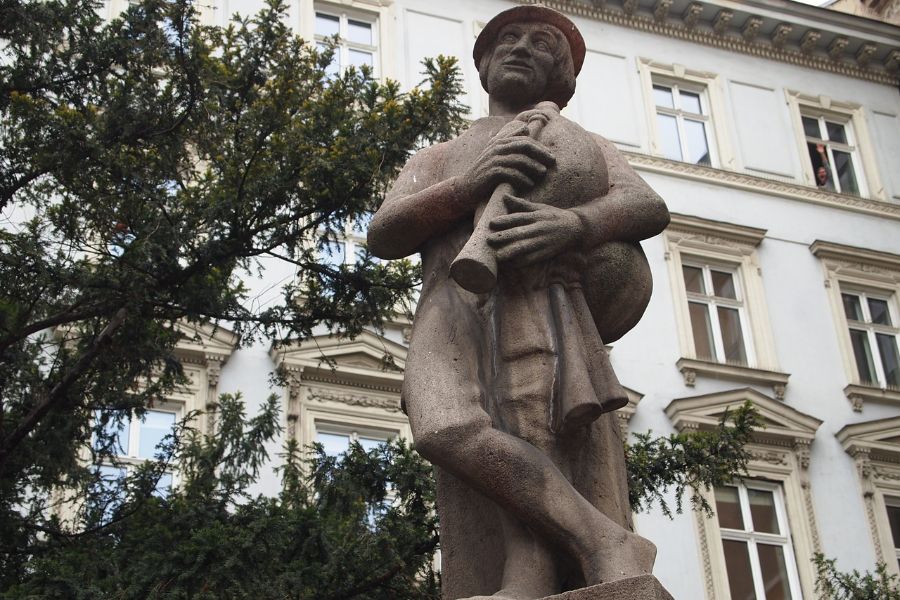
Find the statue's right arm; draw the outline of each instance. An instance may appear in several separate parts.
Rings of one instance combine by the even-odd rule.
[[[444,232],[474,208],[460,176],[440,180],[442,165],[439,159],[446,147],[442,144],[421,150],[408,161],[368,227],[368,248],[374,255],[384,259],[401,258],[415,253],[422,244],[434,236]]]

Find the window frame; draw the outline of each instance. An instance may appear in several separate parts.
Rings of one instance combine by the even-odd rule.
[[[741,327],[743,350],[747,361],[739,366],[750,366],[755,364],[755,354],[751,336],[746,335],[750,330],[739,265],[721,263],[686,253],[681,256],[682,280],[690,314],[690,304],[701,304],[705,306],[713,340],[714,357],[701,357],[694,348],[693,358],[702,359],[707,358],[716,362],[727,364],[739,364],[729,361],[726,357],[722,329],[717,308],[723,307],[737,310]],[[709,291],[713,290],[711,271],[726,273],[732,276],[735,289],[735,299],[717,296]],[[688,290],[683,273],[685,266],[701,269],[706,295]],[[692,334],[691,343],[696,347],[696,342],[693,335],[693,322],[691,321]]]
[[[784,535],[780,535],[758,532],[754,530],[737,530],[725,528],[719,524],[720,540],[738,541],[747,543],[751,569],[751,574],[757,598],[766,598],[765,590],[763,581],[757,544],[779,546],[784,549],[785,565],[788,575],[788,587],[793,600],[801,600],[803,596],[801,592],[796,557],[793,545],[783,488],[780,484],[758,479],[733,482],[729,487],[737,487],[742,518],[745,524],[750,513],[748,493],[750,489],[772,492],[779,531],[784,532]],[[726,563],[726,578],[728,577]]]
[[[842,299],[846,295],[852,295],[858,299],[864,321],[852,320],[844,314],[847,325],[848,333],[853,330],[865,332],[867,339],[874,369],[875,381],[864,381],[857,365],[858,359],[852,346],[851,336],[851,349],[853,353],[856,382],[862,385],[871,385],[886,389],[895,389],[900,390],[900,384],[889,384],[887,378],[884,367],[884,361],[877,340],[877,334],[893,336],[896,347],[900,348],[900,315],[900,311],[897,307],[898,296],[889,290],[874,288],[864,288],[852,285],[840,284],[840,291]],[[868,302],[869,298],[885,301],[891,323],[890,325],[874,323],[871,318],[871,309]]]
[[[710,104],[706,87],[697,83],[683,80],[652,76],[652,91],[655,92],[657,87],[664,87],[670,90],[673,101],[673,108],[660,105],[654,101],[654,108],[657,116],[662,115],[674,118],[676,123],[681,159],[666,157],[681,162],[686,162],[703,166],[713,166],[719,164],[713,132],[713,125],[710,113]],[[685,120],[704,123],[704,136],[707,148],[708,162],[692,162],[685,158],[690,153],[685,128]],[[681,101],[681,97],[683,90],[697,95],[701,112],[695,113],[685,110]],[[657,117],[654,121],[656,125],[655,136],[657,147],[663,146]]]
[[[813,165],[807,146],[807,138],[802,121],[803,117],[822,118],[844,125],[849,143],[852,139],[855,152],[851,154],[859,189],[859,194],[839,192],[834,192],[848,196],[886,200],[886,192],[879,176],[871,139],[867,126],[864,108],[858,103],[835,100],[825,95],[813,95],[786,89],[785,96],[790,109],[797,146],[801,156],[800,162],[803,172],[801,179],[807,186],[818,189],[813,171]],[[832,161],[832,168],[836,168]]]
[[[336,0],[331,2],[316,0],[298,0],[296,11],[292,10],[292,20],[295,29],[304,40],[310,40],[311,44],[316,45],[315,16],[316,12],[332,13],[344,13],[354,20],[373,22],[373,34],[377,48],[373,73],[375,78],[399,79],[396,46],[392,41],[398,38],[394,0]]]
[[[315,30],[317,18],[320,14],[337,19],[339,40],[335,48],[340,67],[339,75],[343,73],[351,64],[349,57],[351,50],[358,50],[372,54],[372,72],[374,78],[379,78],[381,74],[380,53],[381,38],[378,23],[378,15],[338,5],[318,2],[314,5],[313,26],[313,42],[318,44],[327,42],[330,38],[319,33]],[[348,34],[350,21],[354,21],[368,24],[371,28],[373,44],[369,45],[351,41]]]
[[[810,246],[810,252],[819,259],[823,269],[828,302],[835,326],[837,343],[848,385],[843,389],[856,412],[862,411],[864,402],[870,400],[900,404],[900,389],[887,386],[883,379],[874,384],[863,381],[857,368],[850,331],[851,325],[844,311],[842,293],[864,293],[877,297],[890,299],[889,305],[894,323],[900,326],[900,255],[843,245],[816,239]],[[877,373],[881,373],[881,366],[876,363]],[[900,346],[900,335],[895,338]],[[873,360],[877,361],[877,355],[873,354]]]
[[[689,69],[679,64],[668,64],[641,57],[637,59],[639,75],[642,83],[645,112],[649,137],[649,150],[652,155],[666,159],[662,149],[660,132],[657,123],[657,107],[654,97],[654,85],[677,86],[693,93],[701,93],[701,109],[707,107],[706,134],[710,164],[676,161],[714,168],[734,170],[735,166],[734,153],[726,127],[725,116],[727,112],[724,100],[722,76],[714,73]],[[678,124],[682,142],[682,157],[684,145],[683,126]]]

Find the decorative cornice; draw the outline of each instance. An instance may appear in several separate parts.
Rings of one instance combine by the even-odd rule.
[[[401,403],[399,397],[395,397],[363,395],[344,393],[334,390],[319,388],[310,388],[307,398],[312,401],[329,402],[336,402],[348,405],[372,408],[377,408],[393,412],[401,412]]]
[[[882,388],[870,385],[850,384],[843,389],[845,394],[850,401],[855,412],[862,412],[864,401],[871,401],[882,402],[895,405],[900,405],[900,390]]]
[[[671,213],[671,220],[667,231],[671,233],[678,233],[690,235],[700,235],[716,244],[724,244],[730,241],[751,248],[757,247],[764,238],[767,230],[759,228],[745,226],[676,213]]]
[[[623,0],[623,7],[612,7],[609,2],[594,2],[587,4],[574,0],[514,0],[520,4],[534,4],[539,2],[560,11],[633,29],[722,49],[787,63],[807,68],[825,71],[896,87],[900,84],[900,78],[894,71],[897,65],[892,66],[890,54],[884,65],[884,70],[873,70],[871,61],[862,65],[840,60],[832,60],[826,52],[818,53],[816,45],[822,32],[809,29],[804,35],[801,44],[796,50],[788,47],[786,35],[780,34],[779,42],[763,43],[761,36],[748,41],[738,33],[732,36],[728,28],[731,19],[724,15],[730,11],[723,9],[718,12],[708,31],[697,26],[701,13],[689,6],[684,13],[690,17],[683,23],[655,19],[653,15],[646,16],[638,11],[636,0]],[[714,29],[717,24],[720,31]]]
[[[857,461],[861,477],[865,479],[873,474],[872,462],[889,463],[896,470],[900,464],[900,444],[896,441],[900,436],[900,417],[889,418],[851,424],[843,427],[836,435],[844,450]]]
[[[900,203],[881,201],[823,191],[809,186],[774,180],[758,176],[676,161],[640,153],[623,151],[630,165],[636,170],[680,177],[752,192],[762,193],[839,209],[862,213],[900,221]]]
[[[810,251],[819,259],[837,261],[849,266],[870,265],[866,272],[871,272],[872,267],[879,268],[886,273],[895,273],[900,277],[900,255],[863,248],[854,247],[820,240],[816,240],[810,246]]]

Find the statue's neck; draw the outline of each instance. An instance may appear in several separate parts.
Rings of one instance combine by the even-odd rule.
[[[524,103],[493,97],[489,97],[489,116],[506,117],[512,118],[525,111],[535,107],[536,103]]]

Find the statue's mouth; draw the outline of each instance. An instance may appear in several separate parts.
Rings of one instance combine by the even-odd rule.
[[[532,66],[526,62],[518,60],[511,60],[503,63],[504,67],[530,71],[534,70]]]

